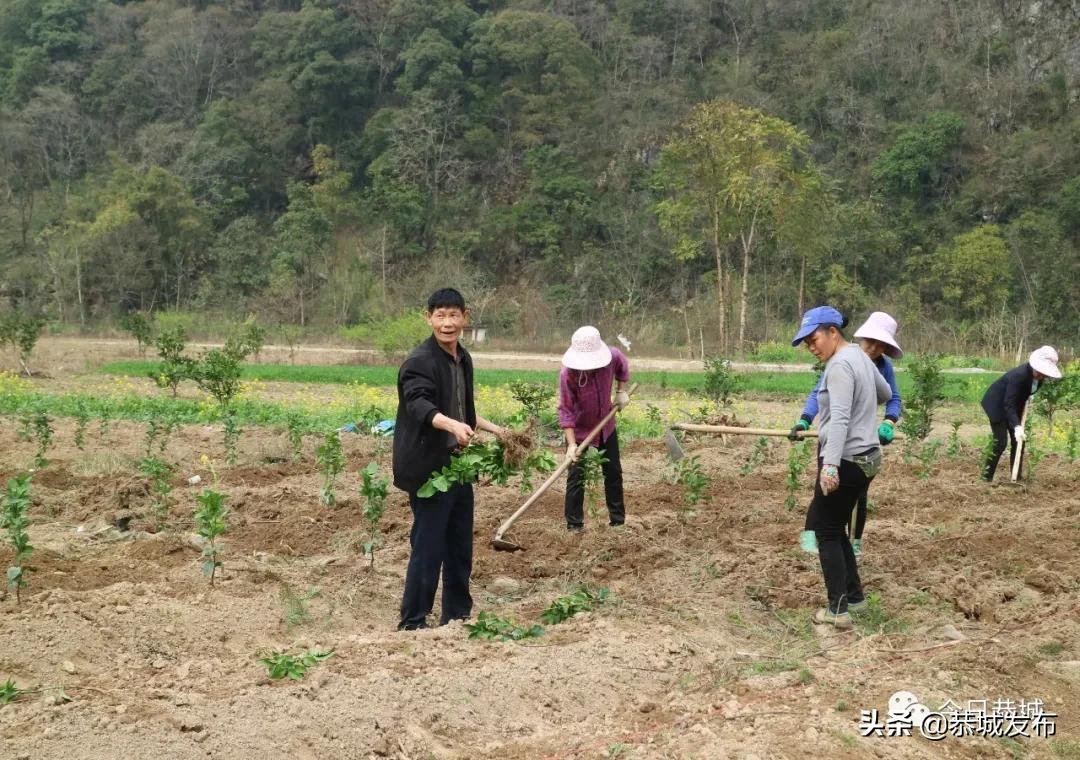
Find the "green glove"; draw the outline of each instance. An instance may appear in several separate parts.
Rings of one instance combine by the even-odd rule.
[[[879,442],[883,445],[889,445],[894,439],[894,428],[892,423],[888,421],[881,423],[878,429]]]
[[[788,435],[788,438],[793,441],[800,440],[802,439],[801,433],[809,429],[809,422],[804,418],[800,418],[792,428]]]

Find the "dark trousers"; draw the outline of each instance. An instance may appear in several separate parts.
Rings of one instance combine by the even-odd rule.
[[[843,459],[839,468],[840,484],[838,488],[826,496],[821,490],[820,483],[821,459],[817,470],[819,475],[815,482],[815,493],[808,510],[807,527],[815,531],[818,545],[818,552],[827,592],[830,611],[839,614],[847,611],[848,604],[861,602],[864,597],[855,557],[847,533],[846,527],[851,517],[853,508],[861,494],[865,494],[871,481],[857,464]]]
[[[411,553],[407,569],[399,629],[407,630],[426,627],[426,618],[432,611],[441,573],[443,586],[440,625],[445,624],[451,620],[468,618],[472,609],[472,600],[469,589],[473,550],[474,499],[472,485],[458,485],[429,498],[419,498],[413,493],[408,494],[414,519],[410,535]]]
[[[868,487],[858,498],[855,511],[854,531],[850,533],[850,537],[854,539],[862,539],[866,521],[868,505]]]
[[[1010,449],[1010,478],[1011,476],[1011,468],[1015,461],[1017,450],[1017,443],[1013,429],[1008,425],[1007,421],[990,422],[994,445],[993,449],[984,464],[982,477],[987,482],[992,481],[1001,456],[1008,445]],[[1022,473],[1023,459],[1021,455],[1021,463],[1018,472],[1018,480]]]
[[[604,450],[604,455],[608,462],[602,466],[604,479],[605,497],[611,526],[621,524],[625,521],[625,510],[621,463],[616,429],[607,440],[599,440],[598,447]],[[569,468],[564,507],[565,518],[568,526],[576,528],[584,525],[583,505],[585,496],[583,463],[579,460]]]

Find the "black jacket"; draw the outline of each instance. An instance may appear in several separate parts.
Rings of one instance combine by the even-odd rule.
[[[450,417],[452,407],[453,384],[452,369],[453,359],[441,348],[433,335],[415,349],[399,368],[397,385],[398,403],[393,443],[393,481],[396,488],[413,493],[434,473],[450,463],[449,433],[431,427],[432,418],[440,412]],[[465,423],[475,429],[476,419],[473,392],[473,366],[470,354],[459,344],[458,348],[465,380]]]
[[[989,386],[980,403],[992,423],[1007,421],[1010,429],[1020,425],[1024,408],[1032,392],[1033,377],[1031,365],[1026,363],[1009,371]]]

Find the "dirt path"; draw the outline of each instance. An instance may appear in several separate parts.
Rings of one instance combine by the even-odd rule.
[[[84,371],[111,360],[139,358],[132,340],[59,337],[43,337],[35,353],[33,365],[51,374],[58,372]],[[268,345],[262,349],[260,360],[269,363],[295,363],[309,365],[364,363],[381,363],[385,360],[379,351],[338,346],[297,346],[292,355],[288,346]],[[472,352],[476,368],[491,369],[556,370],[561,366],[561,354],[502,352],[487,352],[479,350]],[[700,372],[703,368],[702,362],[665,358],[654,358],[632,355],[633,366],[638,371]],[[793,364],[733,362],[734,368],[740,371],[783,372],[807,372],[812,370],[812,363]],[[990,372],[982,369],[946,369],[946,373],[965,374]],[[199,350],[221,344],[192,343],[191,348]],[[4,357],[14,370],[15,366],[13,357]]]

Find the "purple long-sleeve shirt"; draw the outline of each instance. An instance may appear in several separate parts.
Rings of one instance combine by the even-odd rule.
[[[560,373],[560,391],[558,411],[560,428],[574,428],[575,440],[580,444],[612,408],[612,381],[627,383],[630,377],[628,360],[620,350],[611,348],[612,360],[607,366],[595,370],[581,371],[563,367]],[[615,421],[613,417],[602,430],[602,440],[607,440],[615,430]],[[598,445],[595,439],[592,445]]]

